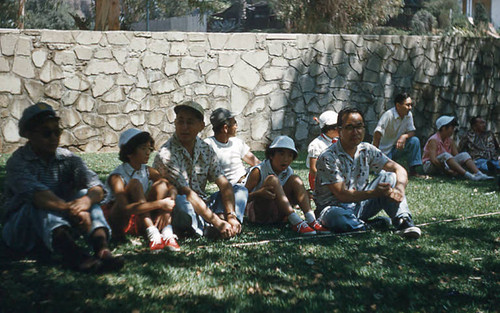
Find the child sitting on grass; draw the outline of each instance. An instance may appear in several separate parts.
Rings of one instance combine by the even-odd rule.
[[[247,178],[245,186],[249,191],[249,196],[247,208],[247,217],[249,221],[263,224],[282,222],[286,217],[292,226],[292,229],[302,235],[313,235],[317,233],[326,233],[329,231],[320,225],[317,221],[314,213],[311,209],[308,194],[300,177],[293,174],[293,170],[290,166],[293,160],[297,158],[298,154],[293,141],[289,136],[277,136],[266,150],[266,160],[260,164],[251,169]],[[304,213],[306,220],[305,222],[294,210],[292,205],[298,204],[300,208]]]
[[[110,196],[108,217],[114,236],[123,239],[126,233],[137,235],[145,231],[149,241],[149,246],[151,250],[167,249],[171,251],[179,251],[180,249],[171,225],[171,213],[175,205],[176,189],[160,176],[157,170],[147,165],[150,155],[154,148],[154,140],[148,132],[132,128],[122,133],[119,139],[119,158],[123,163],[116,168],[108,177],[107,184]]]

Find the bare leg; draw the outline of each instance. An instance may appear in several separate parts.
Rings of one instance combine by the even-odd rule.
[[[454,158],[451,158],[446,161],[446,162],[450,169],[455,172],[462,176],[465,175],[465,171],[466,172]],[[477,168],[476,169],[477,171]]]
[[[305,213],[311,211],[310,200],[308,193],[306,190],[302,181],[297,175],[292,175],[288,180],[283,187],[286,195],[288,199],[290,199],[292,203],[297,203],[301,209]]]
[[[475,174],[479,171],[476,165],[475,166],[475,162],[471,159],[468,159],[465,163],[465,165],[469,170],[471,173]]]

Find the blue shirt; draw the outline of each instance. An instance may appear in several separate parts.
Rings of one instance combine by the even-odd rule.
[[[50,158],[47,162],[36,155],[33,151],[29,143],[24,146],[16,150],[7,162],[6,166],[5,195],[6,199],[5,206],[7,213],[15,211],[22,207],[26,203],[31,203],[36,192],[49,190],[62,199],[66,201],[72,200],[77,192],[82,189],[89,189],[96,186],[103,186],[96,173],[90,170],[81,158],[64,148],[57,148],[54,157]]]

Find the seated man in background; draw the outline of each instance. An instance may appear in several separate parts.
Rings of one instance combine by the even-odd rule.
[[[42,101],[25,109],[19,122],[19,135],[28,139],[27,144],[16,150],[7,162],[6,171],[5,207],[7,211],[2,232],[2,237],[8,247],[19,251],[28,252],[41,242],[51,251],[61,254],[65,263],[72,268],[84,272],[99,272],[120,269],[123,265],[123,259],[112,256],[107,244],[111,232],[99,205],[104,195],[104,188],[97,175],[86,166],[82,159],[68,150],[58,147],[61,133],[59,119],[51,106]],[[77,245],[73,237],[75,230],[86,234],[96,255],[91,256]]]
[[[500,167],[499,163],[500,157],[500,145],[494,134],[490,131],[486,131],[486,121],[479,116],[475,116],[470,121],[471,128],[461,139],[459,145],[459,151],[468,152],[474,161],[478,169],[483,172],[493,175],[500,172]]]
[[[421,230],[413,224],[412,218],[406,201],[405,190],[408,181],[406,170],[400,165],[390,159],[377,148],[370,144],[362,141],[365,134],[365,125],[363,115],[357,108],[345,108],[339,112],[338,125],[340,132],[339,141],[333,144],[320,155],[317,162],[317,172],[314,199],[317,207],[321,212],[319,220],[322,225],[336,232],[363,230],[367,229],[367,224],[379,211],[384,210],[391,219],[391,223],[396,227],[396,233],[406,238],[420,238]],[[373,182],[369,183],[369,171],[381,172]]]
[[[429,138],[425,146],[422,159],[424,163],[423,168],[425,174],[434,174],[440,172],[453,176],[460,176],[475,181],[480,180],[493,179],[493,177],[488,176],[479,171],[468,152],[463,152],[459,153],[456,145],[452,138],[455,128],[458,124],[455,117],[443,115],[436,120],[437,132]]]
[[[413,104],[411,97],[406,92],[395,96],[395,106],[391,109],[385,112],[381,117],[374,131],[373,140],[373,145],[378,148],[390,158],[394,160],[400,157],[404,152],[408,153],[409,176],[420,176],[417,172],[417,168],[422,165],[420,142],[415,135],[415,129],[413,118],[411,111]]]

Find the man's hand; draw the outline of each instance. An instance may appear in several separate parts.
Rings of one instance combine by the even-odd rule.
[[[227,218],[227,222],[232,226],[233,230],[235,233],[235,235],[240,233],[242,228],[241,224],[235,216],[231,214]]]
[[[391,188],[391,192],[389,196],[390,199],[398,203],[402,202],[405,195],[404,191],[405,190],[400,187],[396,186],[395,188]]]
[[[80,212],[84,212],[89,210],[92,204],[91,199],[86,195],[82,197],[69,202],[69,211],[70,215],[74,216],[78,216]]]
[[[379,197],[385,196],[386,197],[390,197],[390,196],[392,192],[392,188],[389,183],[379,183],[374,190],[376,195]]]
[[[402,134],[398,139],[396,143],[396,149],[401,150],[403,150],[404,149],[407,138],[408,138],[406,134]]]
[[[230,238],[235,236],[236,234],[231,224],[225,221],[221,221],[220,225],[216,228],[219,230],[221,237],[225,239]]]

